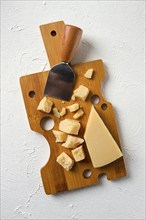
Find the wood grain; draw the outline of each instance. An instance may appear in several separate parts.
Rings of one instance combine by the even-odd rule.
[[[31,129],[41,134],[45,137],[48,142],[50,146],[50,157],[47,163],[41,170],[42,179],[44,187],[46,194],[55,194],[62,191],[75,189],[99,183],[98,182],[98,176],[104,173],[107,175],[107,179],[111,180],[126,176],[126,172],[123,157],[114,162],[108,165],[98,169],[93,168],[88,152],[87,148],[84,142],[84,147],[86,156],[85,160],[75,164],[72,170],[68,172],[61,167],[56,161],[56,157],[63,151],[70,155],[72,157],[70,150],[62,147],[61,144],[56,143],[52,131],[46,131],[41,128],[40,124],[41,120],[45,117],[50,117],[54,120],[55,124],[53,129],[58,130],[59,119],[50,114],[45,113],[37,111],[37,107],[40,101],[43,97],[44,88],[48,75],[48,71],[37,73],[21,77],[20,81],[23,97],[28,118]],[[86,103],[78,99],[78,103],[83,107],[85,114],[79,121],[81,122],[82,128],[80,129],[79,136],[83,138],[83,136],[88,118],[92,103],[91,102],[91,97],[95,94],[99,96],[100,100],[98,104],[94,105],[96,109],[119,146],[121,147],[119,138],[114,114],[113,109],[111,103],[107,102],[102,95],[100,88],[105,74],[104,70],[104,66],[102,60],[97,60],[89,62],[80,64],[72,66],[76,74],[76,80],[75,89],[81,84],[86,86],[90,89],[90,93],[88,97]],[[63,22],[57,22],[41,26],[41,31],[51,66],[55,64],[60,61],[59,46],[60,39],[61,35],[61,31],[64,24]],[[54,103],[55,106],[60,110],[65,106],[75,103],[73,100],[64,104],[59,100],[50,98]],[[94,68],[94,76],[92,80],[86,79],[83,74],[90,68]],[[89,169],[93,172],[90,178],[85,178],[83,175],[84,170],[86,170]],[[69,118],[73,118],[73,113],[68,112],[62,119]],[[57,40],[53,37],[50,34],[52,30],[55,30],[57,34],[56,36]],[[35,91],[35,96],[30,98],[29,93],[30,91]],[[103,111],[103,106],[107,105],[107,109]]]
[[[60,43],[60,51],[61,61],[63,61],[67,63],[71,63],[70,62],[72,59],[76,51],[80,41],[82,34],[83,31],[79,28],[75,26],[69,25],[64,25],[62,32],[63,32]]]

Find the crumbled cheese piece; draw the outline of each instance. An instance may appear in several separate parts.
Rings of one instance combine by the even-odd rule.
[[[74,97],[74,93],[71,98],[71,100],[74,100],[72,101],[76,100],[75,95]]]
[[[73,118],[76,119],[77,119],[83,116],[84,114],[83,110],[81,109],[80,109],[74,114]]]
[[[65,142],[67,138],[67,134],[66,134],[63,132],[55,130],[52,130],[53,133],[56,139],[56,142]]]
[[[63,107],[60,113],[60,116],[64,116],[66,113],[66,109],[67,108]]]
[[[73,104],[69,106],[65,107],[71,111],[69,112],[74,112],[79,109],[79,105],[80,104],[77,103]]]
[[[60,118],[60,114],[58,110],[56,109],[58,108],[53,108],[53,115],[57,117],[58,118]]]
[[[82,144],[81,146],[76,148],[77,149],[72,150],[72,153],[74,158],[76,162],[78,162],[85,159],[85,155]]]
[[[40,102],[37,108],[37,110],[44,111],[42,112],[50,113],[52,109],[53,102],[51,100],[50,101],[48,97],[44,97]]]
[[[74,164],[74,161],[64,152],[62,153],[58,156],[56,161],[65,169],[68,171],[71,170]]]
[[[85,101],[89,93],[89,89],[86,87],[82,85],[80,85],[75,91],[74,89],[74,93],[73,91],[75,97],[77,97],[84,101]]]
[[[93,74],[93,69],[88,69],[84,76],[87,78],[91,79]]]
[[[62,144],[63,147],[70,148],[74,148],[78,146],[84,142],[84,139],[70,135],[68,135],[67,138],[66,142]]]
[[[61,121],[59,125],[59,130],[60,130],[66,133],[71,134],[78,135],[79,130],[81,126],[79,122],[73,119],[65,119]]]

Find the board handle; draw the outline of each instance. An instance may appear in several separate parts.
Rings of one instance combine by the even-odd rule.
[[[75,53],[80,41],[83,31],[78,27],[70,25],[64,25],[63,30],[62,38],[61,40],[60,47],[60,51],[61,61],[68,63],[71,61]]]

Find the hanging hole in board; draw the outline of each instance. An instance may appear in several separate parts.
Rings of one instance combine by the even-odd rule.
[[[107,109],[107,105],[108,104],[104,103],[101,105],[102,110],[106,110]]]
[[[94,104],[98,104],[100,100],[99,96],[97,95],[93,95],[91,98],[91,103]]]
[[[43,119],[42,117],[40,124],[42,129],[46,131],[51,130],[54,126],[54,120],[52,118],[48,117],[44,117]]]
[[[51,34],[53,37],[56,36],[56,32],[57,31],[53,30],[52,29]]]
[[[35,96],[35,92],[34,91],[30,91],[29,93],[29,97],[32,98]]]
[[[83,177],[86,178],[90,178],[92,174],[92,171],[89,169],[87,169],[83,171]]]

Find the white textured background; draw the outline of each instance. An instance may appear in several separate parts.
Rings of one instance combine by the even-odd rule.
[[[2,183],[1,187],[2,195],[2,219],[117,219],[144,219],[144,184],[145,180],[144,163],[145,158],[144,135],[144,26],[144,1],[74,1],[70,2],[62,1],[47,2],[39,1],[2,1],[2,8],[2,82],[1,86],[2,110],[2,155],[1,159],[2,163]],[[47,162],[49,155],[49,148],[46,141],[38,134],[31,131],[29,127],[23,102],[19,82],[20,76],[34,72],[38,72],[44,69],[49,69],[49,66],[39,29],[39,25],[55,21],[63,20],[67,23],[80,26],[84,31],[84,35],[79,49],[73,62],[82,62],[102,58],[106,65],[107,75],[103,84],[105,97],[112,103],[115,109],[128,175],[127,177],[116,181],[107,181],[105,177],[101,179],[101,184],[99,185],[60,194],[56,196],[46,196],[43,189],[40,174],[40,168]]]

